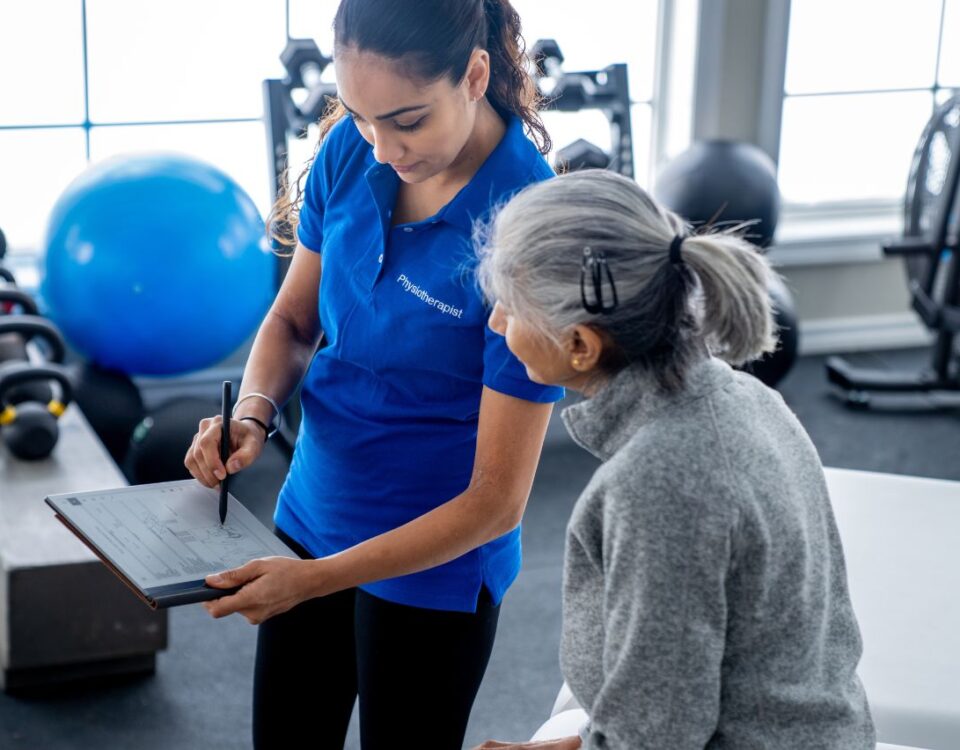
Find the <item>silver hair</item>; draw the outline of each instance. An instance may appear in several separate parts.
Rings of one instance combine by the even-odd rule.
[[[718,232],[707,229],[694,233],[680,217],[658,204],[633,181],[606,170],[582,170],[532,185],[501,207],[481,242],[478,279],[485,295],[560,344],[575,325],[588,325],[607,333],[614,344],[599,362],[604,374],[611,374],[632,363],[648,366],[664,388],[679,388],[692,356],[705,348],[733,364],[741,364],[776,348],[775,326],[768,291],[771,269],[756,248],[739,235],[740,227]],[[611,313],[591,313],[582,305],[580,281],[585,248],[605,257],[620,301]],[[670,263],[669,249],[674,236],[683,236],[680,265]],[[602,285],[606,299],[612,298],[606,279]]]

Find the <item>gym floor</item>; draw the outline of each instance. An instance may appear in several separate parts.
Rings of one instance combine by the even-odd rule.
[[[156,675],[105,685],[89,685],[40,696],[15,698],[0,694],[0,748],[88,749],[138,748],[145,750],[177,748],[233,749],[249,747],[251,686],[255,629],[238,617],[214,623],[198,605],[173,609],[170,614],[170,646],[158,656]],[[598,462],[565,439],[551,439],[545,450],[523,526],[524,568],[504,602],[499,633],[492,660],[473,712],[467,736],[468,749],[489,738],[527,740],[547,716],[561,682],[557,656],[560,628],[560,589],[565,525],[574,501]],[[931,411],[919,405],[908,411],[852,411],[831,395],[824,379],[822,357],[801,358],[779,389],[808,430],[826,465],[959,480],[960,466],[956,454],[960,409]],[[926,364],[929,353],[925,350],[855,354],[854,363],[889,368],[919,368]],[[430,706],[424,706],[423,713],[397,729],[398,747],[414,744],[418,727],[430,721]],[[350,750],[360,748],[355,723],[345,746]]]

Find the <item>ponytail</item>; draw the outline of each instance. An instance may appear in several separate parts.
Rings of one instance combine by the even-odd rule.
[[[326,108],[319,122],[319,136],[313,153],[295,180],[291,183],[287,169],[280,174],[277,197],[265,221],[268,236],[273,242],[276,254],[282,257],[290,257],[297,243],[296,229],[299,222],[299,216],[306,178],[316,158],[323,141],[334,125],[346,115],[347,111],[339,99],[330,99]]]
[[[683,242],[683,261],[696,275],[702,292],[703,316],[701,331],[717,355],[734,365],[740,365],[774,349],[777,341],[769,293],[769,283],[772,272],[764,258],[753,245],[734,232],[714,232],[691,235]]]
[[[487,97],[498,112],[516,115],[524,122],[531,137],[536,143],[541,154],[546,155],[552,150],[552,141],[539,114],[542,103],[536,84],[529,72],[525,44],[521,31],[521,23],[519,15],[508,0],[481,0],[486,18],[488,31],[485,45],[491,59],[491,72]]]

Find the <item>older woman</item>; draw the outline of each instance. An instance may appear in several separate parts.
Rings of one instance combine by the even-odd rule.
[[[490,322],[536,382],[563,385],[587,396],[562,415],[573,438],[603,461],[576,504],[567,531],[561,652],[562,674],[590,719],[577,735],[548,743],[488,743],[483,747],[596,748],[679,750],[698,748],[873,749],[875,736],[864,690],[855,672],[862,646],[847,587],[844,559],[819,459],[805,431],[777,393],[730,367],[770,350],[775,343],[766,286],[769,270],[761,255],[734,233],[691,233],[681,219],[658,205],[634,183],[606,171],[577,172],[524,190],[497,217],[480,270],[483,289],[496,304]]]

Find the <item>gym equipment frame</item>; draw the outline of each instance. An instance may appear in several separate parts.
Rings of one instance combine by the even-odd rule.
[[[830,357],[825,364],[828,381],[844,392],[849,406],[868,407],[873,393],[906,393],[925,394],[944,406],[960,406],[960,373],[955,354],[955,338],[960,329],[960,193],[960,95],[956,95],[937,108],[925,129],[914,155],[905,205],[905,233],[901,239],[882,247],[885,256],[903,256],[907,269],[913,309],[935,335],[930,368],[914,372],[887,371],[855,367],[840,357]]]

